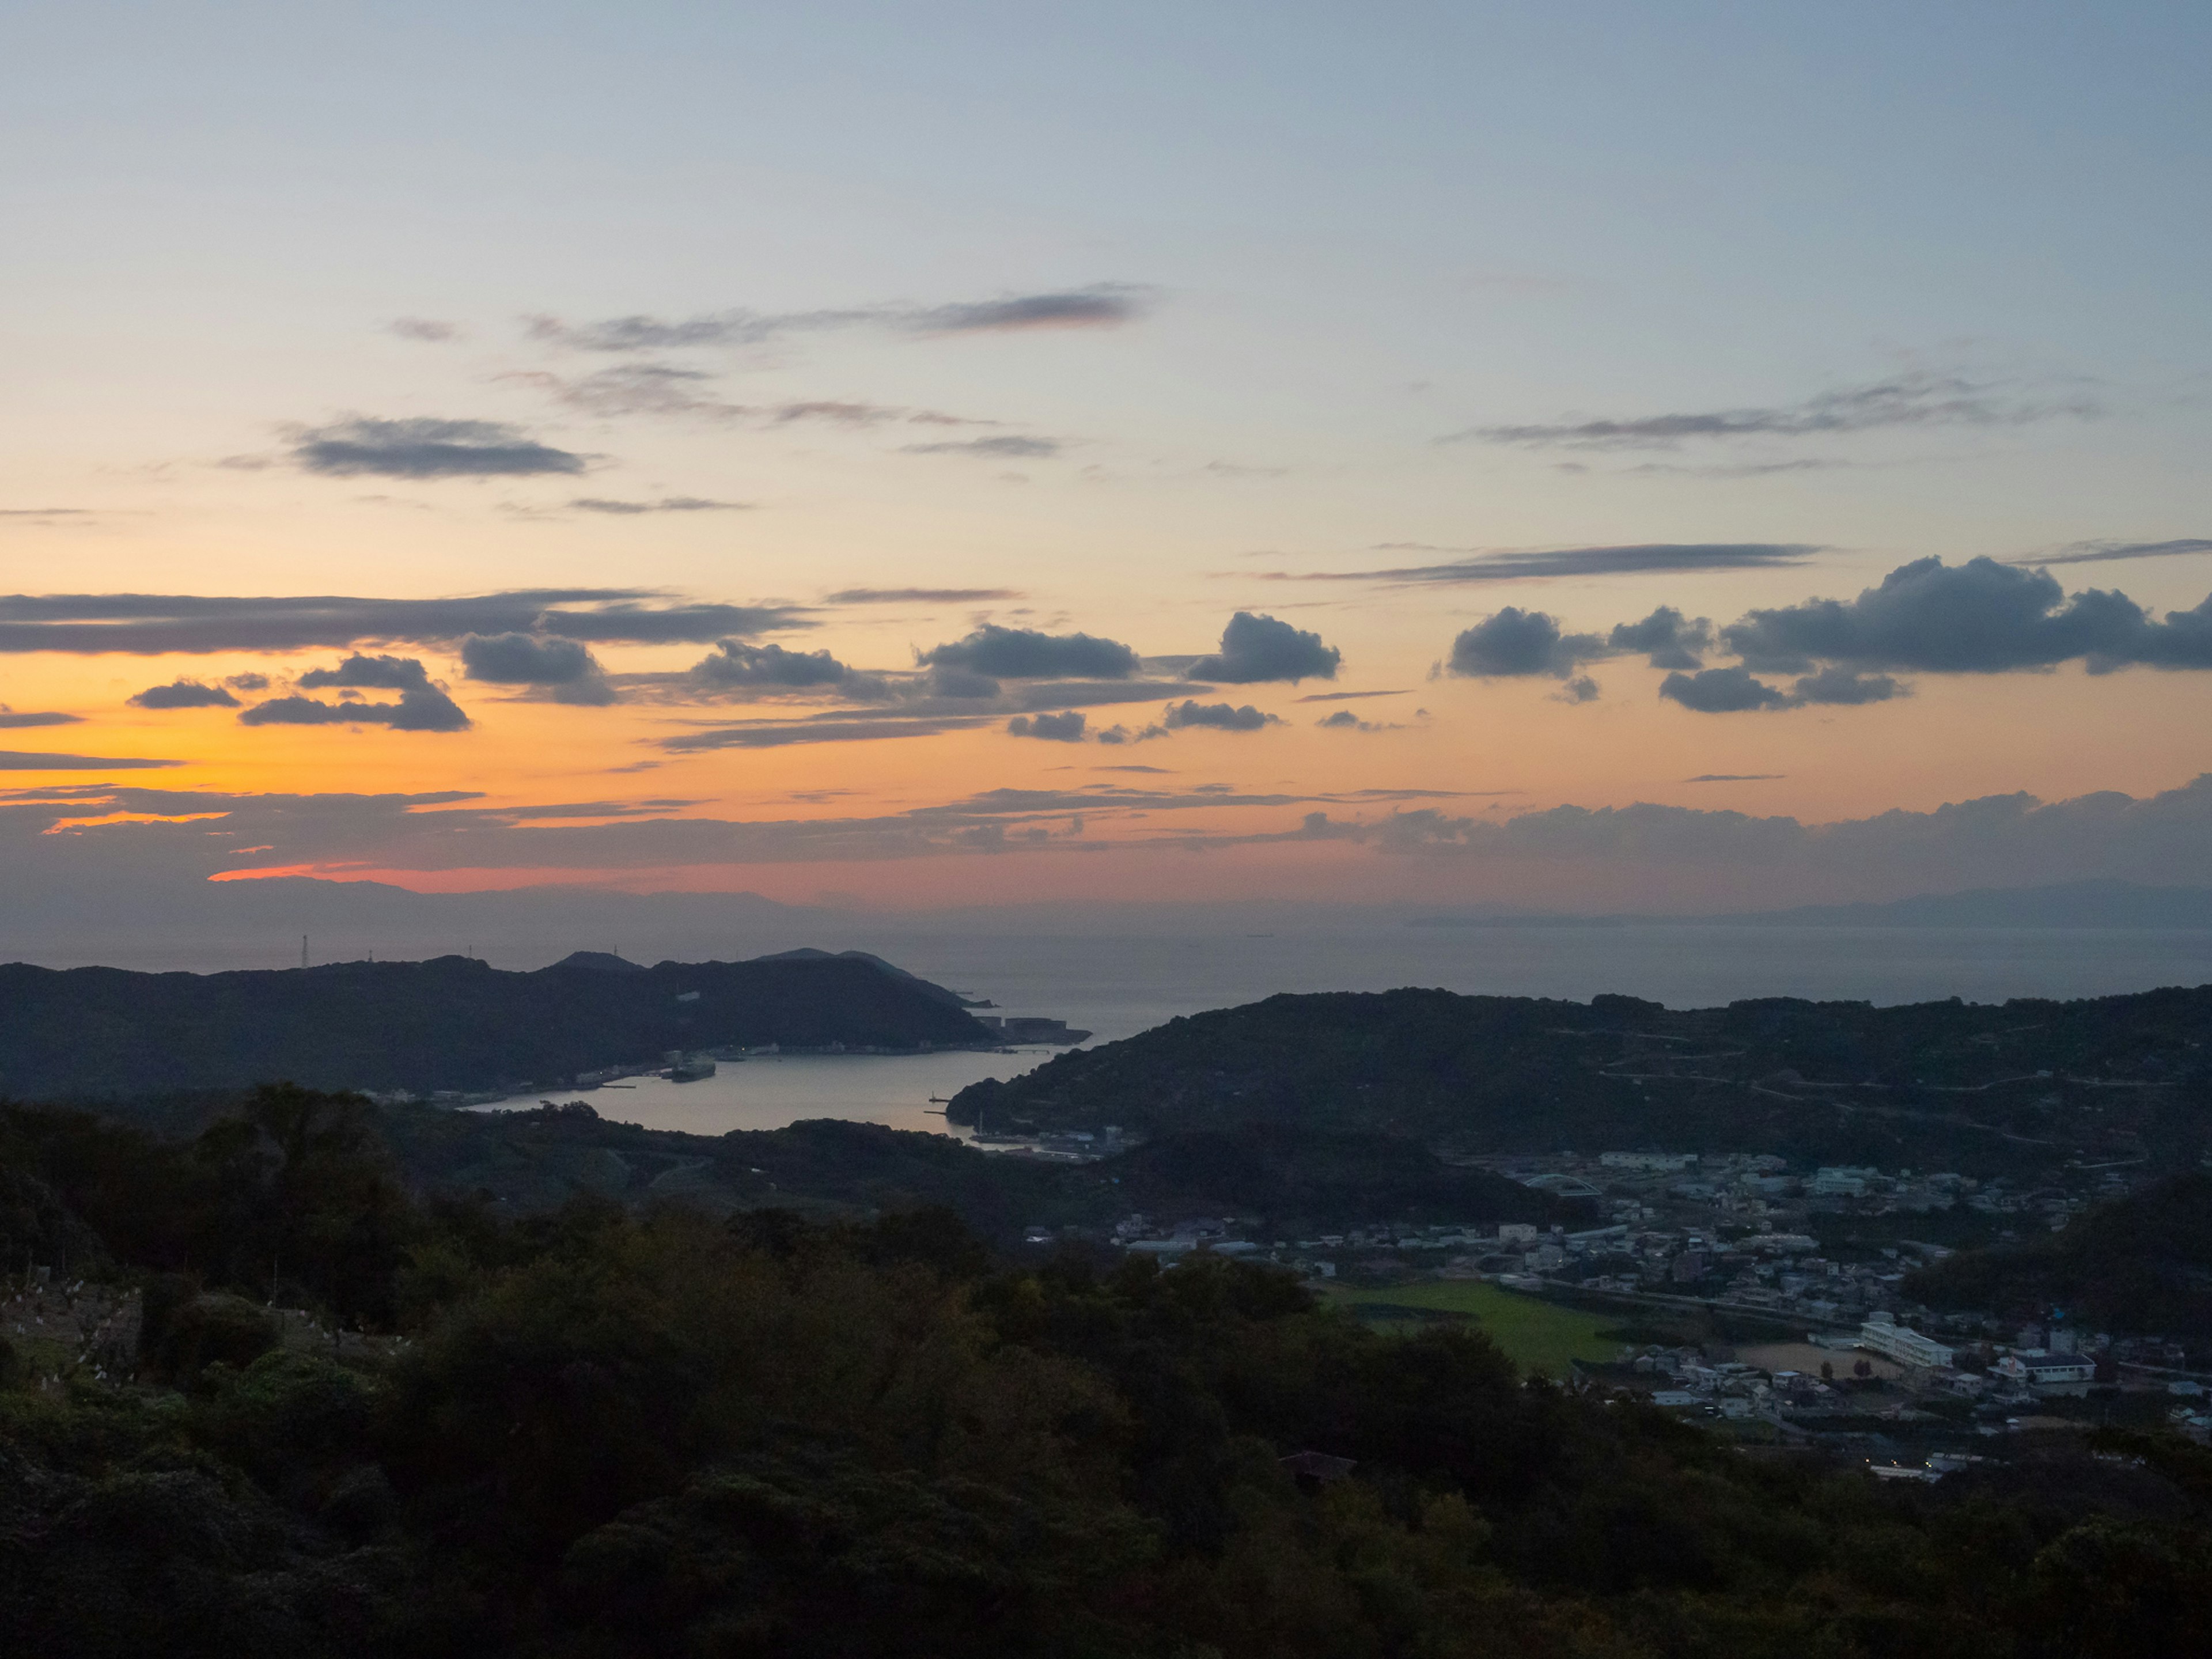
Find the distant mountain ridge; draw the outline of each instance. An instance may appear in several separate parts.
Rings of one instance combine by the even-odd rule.
[[[1420,927],[1682,926],[2093,928],[2191,930],[2212,929],[2212,887],[2152,886],[2114,879],[2095,879],[2027,888],[1970,890],[1945,894],[1923,894],[1887,902],[1813,905],[1765,911],[1684,916],[1627,913],[1591,915],[1481,911],[1412,919],[1407,925]]]
[[[560,1084],[580,1073],[652,1061],[671,1048],[764,1045],[901,1048],[988,1045],[996,1039],[961,1008],[955,994],[878,962],[822,955],[806,959],[633,964],[604,953],[577,952],[564,963],[529,973],[507,973],[466,957],[210,974],[146,974],[100,967],[57,970],[16,963],[0,966],[0,1097],[90,1098],[238,1087],[283,1079],[319,1088],[466,1091]]]

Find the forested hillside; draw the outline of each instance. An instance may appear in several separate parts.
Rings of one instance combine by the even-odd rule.
[[[431,1092],[556,1085],[580,1072],[655,1060],[667,1049],[729,1044],[908,1048],[988,1043],[991,1036],[941,989],[860,957],[817,957],[733,963],[661,963],[647,970],[608,958],[619,971],[563,963],[531,973],[507,973],[462,956],[422,962],[338,963],[309,969],[210,974],[143,974],[98,967],[56,971],[19,963],[0,966],[0,1094],[31,1098],[114,1097],[195,1089],[238,1089],[279,1077],[323,1088]]]
[[[50,1382],[53,1357],[12,1334],[0,1351],[0,1627],[21,1651],[56,1656],[646,1659],[646,1656],[1087,1656],[1093,1659],[1501,1659],[1820,1655],[1974,1659],[2097,1659],[2189,1651],[2212,1616],[2212,1459],[2158,1437],[2065,1437],[1932,1487],[1881,1486],[1852,1460],[1741,1451],[1632,1401],[1525,1380],[1467,1328],[1390,1337],[1320,1309],[1282,1273],[1225,1263],[1008,1263],[941,1210],[822,1224],[775,1208],[718,1218],[584,1199],[518,1220],[467,1194],[415,1200],[360,1102],[274,1089],[180,1146],[67,1114],[9,1112],[0,1127],[9,1225],[38,1230],[31,1254],[71,1253],[43,1301],[144,1286],[139,1334]],[[283,1327],[265,1306],[273,1267],[280,1299],[360,1334]]]
[[[1635,1148],[1777,1153],[1791,1160],[1997,1173],[2073,1155],[2197,1161],[2212,1145],[2212,987],[2067,1003],[2021,1000],[1992,1007],[1952,1001],[1892,1007],[1771,999],[1682,1012],[1619,996],[1588,1003],[1457,995],[1439,989],[1290,996],[1182,1018],[1121,1042],[1060,1055],[1024,1078],[973,1085],[953,1101],[953,1119],[1000,1131],[1118,1124],[1153,1133],[1263,1122],[1316,1129],[1386,1132],[1479,1153]]]

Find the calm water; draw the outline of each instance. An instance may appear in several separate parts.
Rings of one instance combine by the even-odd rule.
[[[1248,936],[994,937],[919,932],[817,941],[829,949],[856,945],[1011,1012],[1060,1017],[1107,1041],[1131,1035],[1177,1016],[1252,1001],[1279,992],[1369,991],[1412,985],[1475,993],[1585,999],[1609,990],[1690,1008],[1767,994],[1892,1004],[1956,996],[1984,1003],[2021,996],[2084,997],[2212,981],[2212,932],[1775,928],[1642,926],[1619,927],[1381,928]],[[584,1096],[603,1116],[711,1134],[830,1116],[946,1133],[927,1102],[984,1077],[1009,1078],[1042,1062],[1049,1050],[1006,1055],[800,1056],[724,1065],[715,1079],[683,1085],[642,1079],[632,1091],[605,1089]]]

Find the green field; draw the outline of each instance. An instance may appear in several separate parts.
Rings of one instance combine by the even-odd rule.
[[[1332,1290],[1330,1298],[1371,1324],[1403,1327],[1413,1323],[1412,1317],[1393,1317],[1394,1310],[1463,1316],[1472,1320],[1516,1365],[1528,1371],[1564,1376],[1570,1361],[1608,1362],[1619,1357],[1620,1338],[1602,1334],[1617,1329],[1619,1318],[1559,1306],[1533,1297],[1478,1281],[1431,1281],[1389,1288]]]

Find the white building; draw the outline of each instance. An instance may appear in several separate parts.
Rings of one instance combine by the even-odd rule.
[[[1871,1318],[1863,1324],[1856,1345],[1906,1365],[1926,1368],[1948,1369],[1952,1365],[1954,1350],[1906,1327],[1899,1326],[1887,1315]]]

